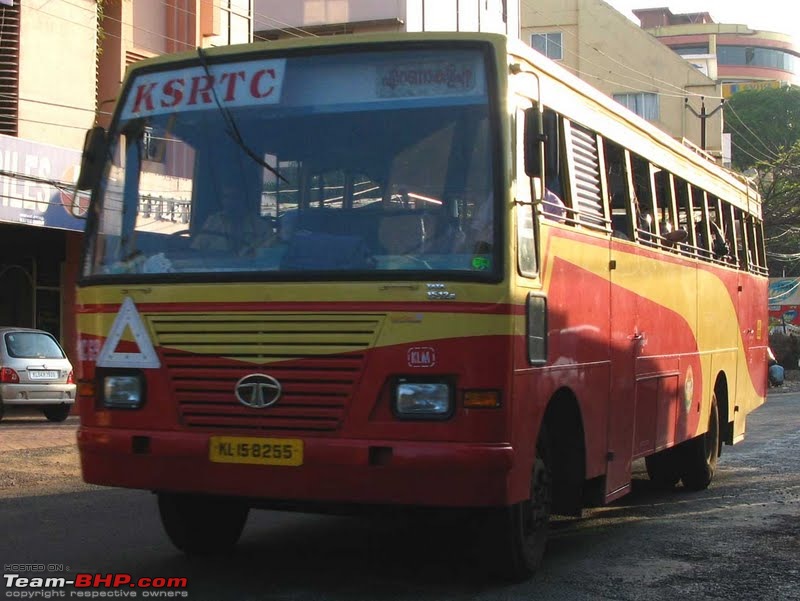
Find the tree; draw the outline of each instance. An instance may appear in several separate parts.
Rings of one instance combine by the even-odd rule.
[[[780,154],[789,150],[800,138],[800,87],[784,87],[782,88],[750,89],[741,91],[734,94],[725,106],[725,132],[731,133],[733,168],[742,171],[755,166],[759,161],[775,161]]]
[[[735,93],[725,107],[725,131],[731,133],[733,167],[750,175],[754,172],[763,203],[764,233],[771,276],[800,276],[800,87],[785,87],[754,90],[745,90]]]
[[[763,203],[764,231],[770,274],[775,277],[785,276],[790,277],[800,276],[800,140],[789,149],[779,153],[773,161],[761,161],[756,164],[757,180]]]

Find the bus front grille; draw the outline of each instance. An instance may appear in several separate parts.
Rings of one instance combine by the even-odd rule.
[[[371,314],[231,314],[177,315],[151,316],[149,322],[156,336],[162,359],[169,374],[171,392],[177,404],[180,422],[186,427],[206,430],[259,431],[331,432],[339,429],[361,376],[367,349],[373,346],[383,316]],[[239,379],[252,374],[265,374],[277,379],[283,392],[275,405],[257,409],[245,406],[236,399],[235,388]]]

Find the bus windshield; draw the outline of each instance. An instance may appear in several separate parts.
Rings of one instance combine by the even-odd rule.
[[[110,136],[109,165],[99,188],[88,229],[89,249],[84,275],[180,274],[263,273],[266,278],[316,271],[347,277],[354,272],[425,272],[418,277],[431,278],[431,271],[487,278],[498,268],[492,150],[493,146],[485,53],[467,48],[441,51],[422,49],[274,57],[206,61],[203,54],[191,65],[138,71],[127,85]]]

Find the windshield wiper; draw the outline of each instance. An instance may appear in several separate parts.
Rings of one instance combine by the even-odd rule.
[[[212,84],[211,89],[215,103],[222,114],[226,126],[226,132],[237,145],[253,160],[258,164],[266,169],[276,177],[288,184],[290,183],[287,179],[280,174],[276,168],[268,164],[249,147],[244,140],[233,117],[228,108],[223,106],[219,100],[207,62],[203,49],[198,47],[197,52],[202,66],[209,80]]]

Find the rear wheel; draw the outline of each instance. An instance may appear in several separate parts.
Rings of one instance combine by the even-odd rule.
[[[659,488],[666,489],[673,489],[681,478],[680,454],[681,448],[673,448],[664,450],[646,457],[645,462],[648,475],[653,484]]]
[[[684,457],[681,478],[685,487],[691,490],[703,490],[709,486],[714,476],[719,456],[720,442],[719,415],[715,393],[712,397],[712,404],[709,418],[708,429],[706,433],[685,443],[683,451]]]
[[[4,415],[4,405],[2,399],[0,399],[0,420],[1,422]]]
[[[209,555],[220,554],[230,551],[235,545],[240,537],[249,512],[249,507],[244,503],[235,499],[197,495],[173,493],[158,493],[158,504],[162,524],[171,542],[179,549],[189,555]]]
[[[71,410],[71,405],[62,404],[58,405],[51,405],[43,407],[43,412],[47,420],[53,422],[62,422],[66,420]]]
[[[540,433],[534,464],[532,468],[529,499],[510,507],[502,509],[500,518],[501,554],[502,560],[501,573],[512,580],[521,580],[531,577],[540,564],[545,551],[553,494],[552,475],[550,469],[550,446],[545,430]]]

